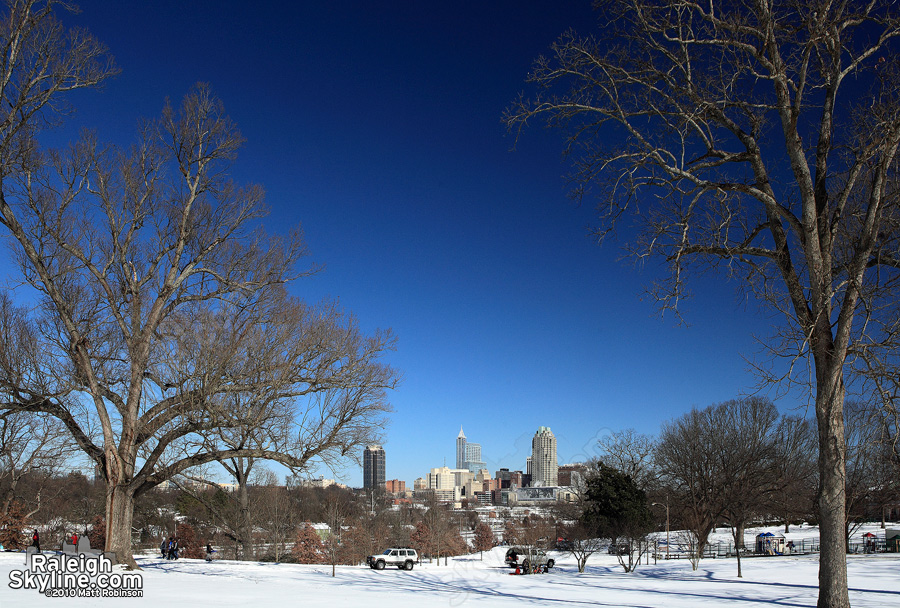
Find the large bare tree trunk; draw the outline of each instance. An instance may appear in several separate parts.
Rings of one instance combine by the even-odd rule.
[[[138,568],[132,552],[131,534],[134,506],[133,490],[123,485],[111,485],[107,492],[106,511],[107,517],[106,546],[105,550],[116,553],[117,561],[133,568]]]
[[[840,608],[850,607],[847,578],[844,525],[845,521],[845,465],[843,408],[844,390],[839,368],[829,373],[825,383],[820,382],[816,405],[819,436],[819,459],[820,486],[817,504],[820,533],[819,595],[817,607]]]
[[[242,557],[245,561],[254,559],[254,546],[252,536],[253,527],[251,518],[249,494],[246,479],[240,479],[237,490],[240,510],[239,528],[239,532],[242,549]]]

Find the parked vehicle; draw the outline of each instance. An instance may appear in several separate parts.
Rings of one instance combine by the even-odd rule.
[[[406,547],[386,549],[382,554],[368,556],[365,561],[370,568],[378,570],[383,570],[387,565],[396,566],[402,570],[412,570],[415,564],[418,560],[418,555],[416,550]]]
[[[546,567],[548,570],[555,565],[555,560],[551,558],[541,549],[530,547],[512,547],[506,551],[505,561],[508,567],[515,568],[520,567],[526,571],[536,566]]]
[[[556,551],[571,551],[573,548],[573,543],[570,539],[559,537],[556,542],[555,547]]]
[[[619,543],[617,544],[610,544],[608,548],[608,555],[627,555],[630,551],[630,545],[627,543]]]

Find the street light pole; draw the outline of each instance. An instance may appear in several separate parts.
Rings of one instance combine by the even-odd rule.
[[[666,494],[666,502],[664,505],[661,503],[652,503],[651,506],[664,506],[666,510],[666,541],[667,545],[666,558],[668,561],[669,557],[669,498]]]

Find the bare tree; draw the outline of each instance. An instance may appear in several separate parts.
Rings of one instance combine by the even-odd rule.
[[[870,405],[862,402],[848,400],[845,407],[846,447],[847,451],[846,484],[847,503],[845,517],[845,540],[848,550],[850,538],[870,515],[880,513],[884,505],[897,499],[895,486],[896,472],[885,446],[881,441],[882,429],[877,411]]]
[[[604,436],[598,440],[598,447],[600,454],[598,458],[600,462],[629,476],[638,487],[646,491],[654,485],[656,474],[654,467],[654,452],[656,445],[654,438],[645,434],[638,433],[633,429],[625,429]]]
[[[448,506],[439,502],[432,494],[426,502],[427,509],[425,510],[410,537],[410,541],[421,551],[430,556],[436,556],[438,565],[440,565],[440,556],[444,556],[446,566],[448,557],[463,552],[465,548],[463,542]]]
[[[775,490],[767,497],[767,511],[784,519],[785,533],[790,531],[790,524],[796,520],[802,521],[813,514],[817,481],[816,470],[816,435],[814,426],[809,419],[795,416],[783,416],[776,434],[774,467],[773,471]]]
[[[600,550],[605,543],[603,539],[599,538],[593,528],[585,525],[581,521],[573,524],[566,529],[567,541],[569,544],[569,550],[575,558],[579,574],[585,571],[587,561],[591,555]]]
[[[324,550],[327,560],[332,566],[332,578],[336,573],[336,565],[340,560],[342,554],[343,534],[343,528],[349,514],[348,506],[340,493],[329,492],[325,500],[325,522],[329,527],[330,533],[324,540]]]
[[[709,536],[723,512],[724,506],[720,496],[724,478],[716,446],[723,441],[712,407],[701,410],[694,410],[664,425],[659,438],[656,456],[662,483],[670,489],[670,493],[675,501],[675,509],[691,538],[692,565],[696,570],[705,550]]]
[[[670,279],[656,290],[663,308],[675,308],[684,294],[688,270],[720,268],[745,290],[784,315],[785,326],[767,345],[774,356],[790,361],[790,370],[773,374],[809,386],[819,429],[820,606],[849,606],[843,534],[844,490],[843,404],[849,373],[868,369],[865,363],[892,351],[900,321],[896,314],[899,228],[896,168],[900,129],[899,71],[894,60],[900,25],[896,3],[886,0],[835,3],[826,0],[777,2],[743,1],[709,3],[680,0],[614,0],[598,3],[604,15],[598,37],[567,33],[554,45],[551,57],[538,59],[529,79],[543,89],[531,99],[523,98],[509,109],[505,118],[513,130],[536,118],[568,130],[568,151],[576,163],[576,195],[592,194],[599,187],[603,222],[599,235],[613,229],[618,219],[635,213],[645,230],[633,245],[637,256],[661,255],[671,266]],[[792,365],[807,362],[808,372]]]
[[[775,473],[776,445],[778,441],[779,419],[778,411],[771,401],[757,396],[725,402],[713,408],[714,418],[718,421],[721,440],[715,443],[716,456],[719,460],[722,477],[718,494],[723,506],[722,513],[732,530],[737,562],[737,576],[742,578],[741,555],[744,545],[744,531],[747,523],[762,514],[769,495],[779,490]]]
[[[262,480],[266,483],[257,488],[260,493],[260,525],[266,535],[266,541],[270,548],[269,552],[277,563],[281,561],[282,557],[288,553],[287,545],[291,538],[291,533],[297,526],[299,522],[297,505],[292,501],[286,489],[278,484],[269,470]]]
[[[261,188],[235,186],[226,175],[241,140],[220,104],[203,85],[186,96],[179,111],[167,106],[160,120],[146,124],[134,149],[117,153],[86,139],[67,152],[42,156],[32,149],[28,166],[5,180],[0,219],[16,241],[23,278],[42,295],[41,323],[15,322],[41,338],[18,369],[2,375],[2,407],[9,411],[35,411],[57,416],[90,459],[99,465],[107,484],[107,548],[133,567],[130,532],[134,498],[167,479],[210,462],[239,458],[273,459],[300,471],[311,462],[340,460],[377,436],[389,408],[385,391],[397,383],[397,372],[378,361],[394,344],[389,331],[364,336],[355,319],[329,303],[313,308],[285,294],[284,283],[303,274],[294,269],[304,250],[298,231],[279,239],[266,236],[257,225],[263,213]],[[251,440],[234,443],[244,426],[258,430]]]
[[[474,542],[473,549],[480,552],[480,559],[483,559],[483,551],[487,550],[489,551],[498,543],[492,529],[486,522],[479,522],[476,526],[474,532]]]
[[[67,441],[69,437],[63,426],[53,417],[26,412],[19,412],[0,417],[0,502],[0,515],[6,515],[14,499],[22,497],[17,494],[20,482],[27,476],[40,478],[33,504],[28,504],[24,517],[29,518],[40,510],[42,493],[46,482],[56,474],[59,466],[71,450],[71,446]]]

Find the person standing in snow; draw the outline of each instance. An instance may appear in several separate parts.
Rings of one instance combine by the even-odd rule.
[[[36,553],[41,553],[40,545],[39,536],[37,529],[35,529],[33,535],[32,539],[33,541],[33,545],[36,549]]]
[[[206,550],[206,561],[211,563],[212,559],[212,553],[214,553],[214,549],[212,548],[210,543],[207,543]]]

